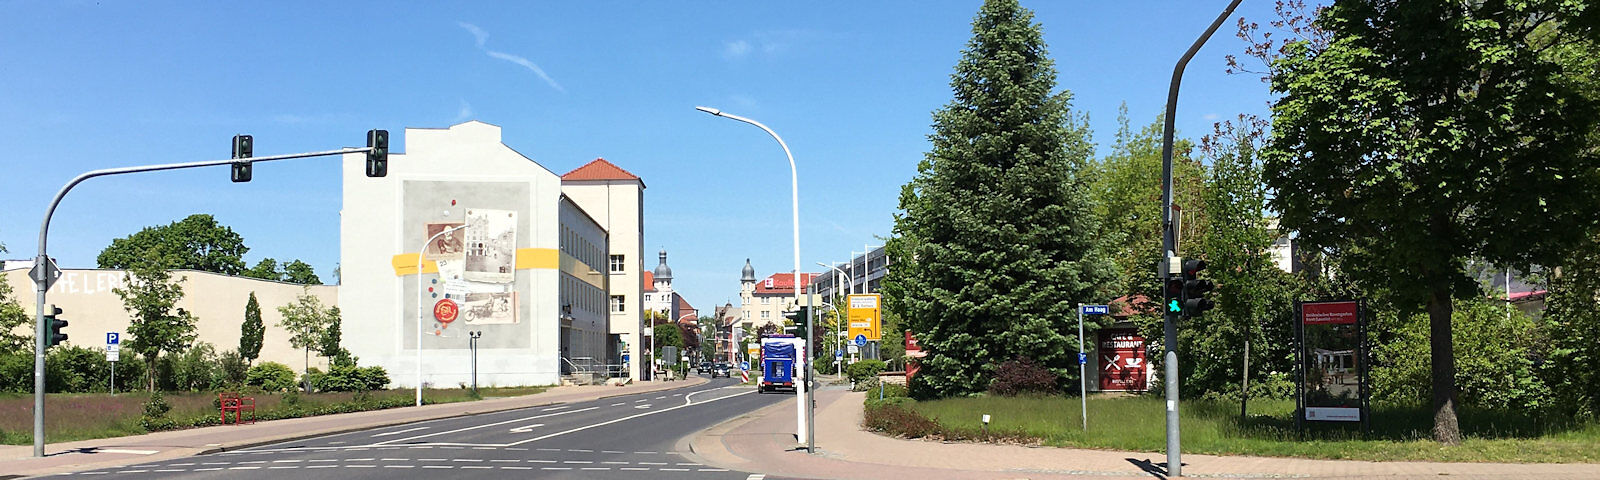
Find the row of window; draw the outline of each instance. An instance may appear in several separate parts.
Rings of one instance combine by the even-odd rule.
[[[562,225],[561,232],[560,250],[582,263],[591,267],[602,265],[603,251],[574,230]]]
[[[611,272],[617,273],[621,273],[625,271],[625,255],[610,255],[609,260],[610,261],[609,268]]]
[[[570,305],[573,309],[597,314],[602,313],[604,308],[604,292],[599,288],[578,279],[563,271],[561,277],[563,297],[563,305]]]

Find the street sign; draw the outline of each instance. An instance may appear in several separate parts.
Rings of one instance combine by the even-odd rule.
[[[881,339],[881,294],[856,294],[847,296],[848,337],[864,336],[868,339],[875,341]]]
[[[747,370],[751,367],[750,366],[748,361],[742,361],[741,360],[740,365],[741,370]]]
[[[836,349],[834,357],[838,358],[842,358],[844,353],[840,350]]]
[[[120,342],[120,334],[116,332],[108,332],[106,335],[106,345],[118,345]]]
[[[62,274],[61,270],[57,267],[53,259],[49,259],[43,263],[36,261],[28,276],[37,284],[43,282],[45,290],[49,290]]]
[[[1085,364],[1087,361],[1087,354],[1083,352],[1079,352],[1078,355],[1078,363],[1081,364]]]
[[[117,345],[106,345],[106,360],[109,362],[117,362],[119,358],[120,350]]]
[[[1097,314],[1102,315],[1108,314],[1109,310],[1107,305],[1081,305],[1082,313],[1086,315],[1093,315]]]
[[[857,346],[864,346],[867,340],[865,334],[857,334],[854,339],[854,344]]]

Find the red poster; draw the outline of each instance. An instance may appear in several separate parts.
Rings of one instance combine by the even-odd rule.
[[[1302,304],[1302,322],[1307,325],[1328,324],[1357,324],[1358,303],[1353,301],[1306,303]]]
[[[1144,339],[1132,329],[1108,329],[1099,331],[1099,383],[1102,391],[1143,391],[1147,389],[1147,359]]]

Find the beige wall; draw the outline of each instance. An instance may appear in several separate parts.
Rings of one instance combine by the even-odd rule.
[[[609,269],[609,255],[623,255],[624,271],[609,271],[609,292],[609,296],[623,295],[625,304],[623,311],[609,311],[609,332],[620,336],[627,347],[618,351],[629,355],[628,364],[631,378],[638,381],[641,370],[639,350],[643,320],[641,315],[643,290],[642,282],[643,254],[643,183],[635,180],[562,181],[562,192],[603,226],[608,233],[608,262],[601,268]],[[621,362],[619,357],[608,362]]]
[[[330,308],[338,303],[336,286],[306,286],[190,270],[172,271],[173,280],[183,279],[184,297],[177,306],[195,315],[197,341],[213,344],[218,351],[238,349],[246,302],[251,292],[256,294],[265,328],[260,360],[280,362],[300,371],[305,363],[303,351],[289,346],[287,331],[275,326],[282,318],[276,307],[293,303],[299,295],[309,292]],[[120,299],[112,290],[123,287],[125,270],[68,269],[47,293],[47,301],[64,309],[61,318],[69,321],[67,344],[103,349],[107,332],[122,333],[125,341],[130,318]],[[13,288],[13,294],[30,316],[35,315],[35,290],[25,268],[4,271],[4,278]],[[310,366],[326,369],[325,361],[312,354]],[[345,339],[358,334],[345,325],[343,329]],[[124,351],[121,361],[135,360],[132,353]]]

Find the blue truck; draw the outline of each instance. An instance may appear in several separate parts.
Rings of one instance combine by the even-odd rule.
[[[761,341],[761,376],[757,386],[759,393],[781,390],[797,391],[795,375],[796,369],[796,359],[799,358],[800,340],[791,335],[774,335],[765,337]]]

